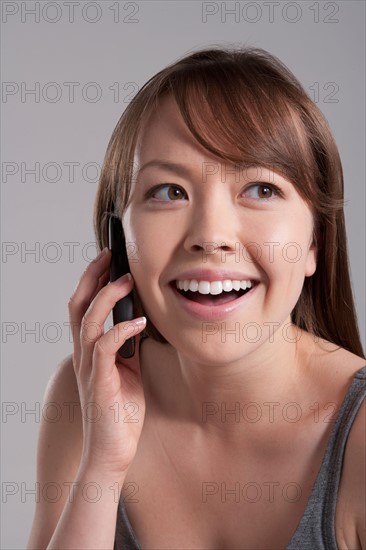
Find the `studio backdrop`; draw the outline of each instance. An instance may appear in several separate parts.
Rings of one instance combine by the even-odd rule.
[[[1,1],[1,73],[2,85],[1,108],[2,121],[1,160],[1,227],[2,247],[1,310],[2,349],[1,355],[2,421],[1,445],[2,485],[1,547],[8,550],[25,548],[31,527],[36,500],[42,498],[55,499],[62,488],[50,485],[42,496],[36,484],[36,446],[40,420],[57,421],[60,412],[55,405],[43,410],[42,401],[46,384],[59,362],[73,351],[67,303],[82,272],[97,253],[92,224],[93,204],[105,151],[114,127],[124,110],[144,83],[165,66],[195,49],[217,45],[244,45],[262,48],[275,55],[289,67],[327,118],[341,154],[344,171],[346,205],[345,209],[352,280],[362,341],[365,348],[365,5],[362,1],[171,1],[140,0],[134,1]]]

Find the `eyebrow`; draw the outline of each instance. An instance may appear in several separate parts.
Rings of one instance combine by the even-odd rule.
[[[182,164],[169,162],[163,160],[155,159],[146,163],[138,170],[137,177],[139,177],[142,172],[148,168],[153,167],[158,167],[170,172],[186,177],[191,175],[191,170]]]
[[[184,165],[177,163],[158,159],[154,159],[144,164],[137,172],[137,178],[139,178],[140,174],[145,170],[152,167],[157,167],[163,169],[167,171],[187,178],[192,176],[193,171],[192,171]],[[234,165],[242,169],[260,167],[260,164],[255,164],[243,162],[241,163],[237,163]],[[269,170],[271,174],[275,174],[282,179],[285,178],[281,174],[273,170]]]

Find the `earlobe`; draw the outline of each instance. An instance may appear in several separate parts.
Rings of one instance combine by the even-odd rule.
[[[318,250],[315,241],[314,239],[308,251],[305,269],[305,276],[308,277],[312,276],[315,273],[317,265],[317,254]]]

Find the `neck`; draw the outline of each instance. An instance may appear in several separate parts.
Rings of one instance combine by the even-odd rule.
[[[314,346],[312,336],[294,326],[287,334],[286,342],[281,336],[263,343],[255,350],[229,362],[210,364],[196,361],[167,344],[166,355],[152,371],[154,402],[160,415],[181,425],[188,424],[198,432],[217,436],[226,443],[240,441],[243,430],[256,436],[273,428],[276,418],[283,417],[284,405],[286,414],[297,415],[296,407],[288,407],[289,403],[300,403],[307,385],[306,368],[309,355]]]

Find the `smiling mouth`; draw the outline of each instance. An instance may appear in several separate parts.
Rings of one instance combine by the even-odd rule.
[[[251,288],[237,290],[233,290],[229,292],[223,292],[217,295],[203,294],[189,290],[185,291],[181,289],[177,289],[176,286],[175,281],[170,283],[170,284],[174,290],[180,294],[185,298],[191,301],[197,302],[203,305],[216,306],[230,302],[234,301],[244,295],[252,291],[258,284],[253,284]]]

